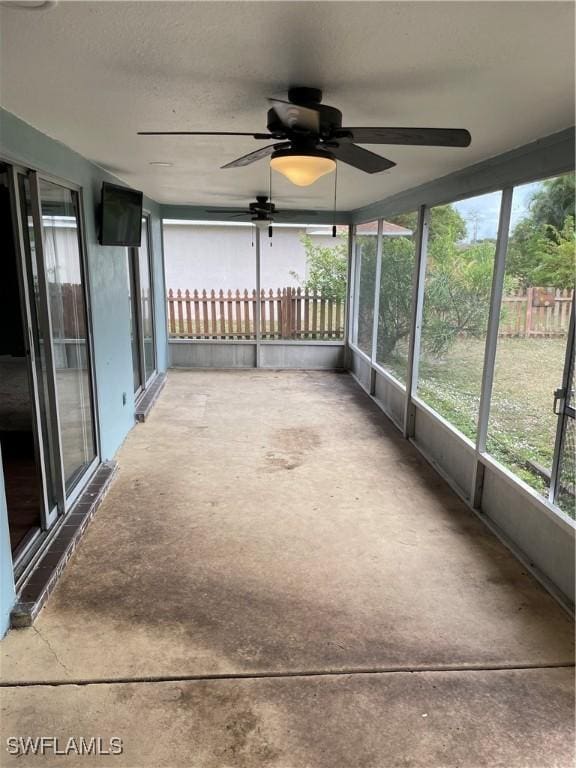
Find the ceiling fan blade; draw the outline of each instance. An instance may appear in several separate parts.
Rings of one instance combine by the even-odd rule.
[[[275,99],[268,99],[284,126],[293,131],[304,131],[314,133],[318,133],[320,128],[319,113],[312,108],[297,105],[286,101]]]
[[[203,213],[225,213],[227,216],[232,214],[236,214],[241,215],[247,212],[242,208],[205,208]]]
[[[268,211],[261,209],[257,211],[252,210],[248,210],[240,212],[231,212],[231,209],[223,209],[214,208],[210,209],[205,209],[205,213],[218,214],[226,214],[226,219],[239,218],[245,218],[250,216],[254,217],[260,214],[266,214],[266,218],[271,220],[279,214],[282,220],[292,219],[298,222],[302,219],[302,213],[298,211],[284,210],[280,211],[276,209],[273,214]],[[318,215],[316,211],[306,211],[306,218]]]
[[[302,218],[302,211],[280,210],[276,210],[274,215],[280,215],[282,219],[295,219],[298,224]],[[316,216],[318,212],[314,211],[306,211],[306,218],[309,216]]]
[[[394,167],[396,163],[367,150],[350,143],[343,143],[336,147],[330,147],[329,150],[336,159],[371,174],[381,172]]]
[[[221,167],[224,169],[236,167],[243,167],[271,155],[278,149],[286,148],[290,146],[290,142],[283,142],[285,143],[280,143],[269,145],[260,149],[243,156]]]
[[[471,135],[466,129],[425,128],[379,127],[352,127],[339,129],[336,133],[336,139],[340,131],[348,133],[351,141],[363,144],[387,144],[433,146],[458,147],[468,147],[471,142]]]
[[[249,136],[258,139],[274,139],[273,135],[265,133],[250,133],[202,131],[139,131],[136,135],[149,136]]]

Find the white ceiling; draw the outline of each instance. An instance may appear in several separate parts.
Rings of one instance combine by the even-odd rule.
[[[282,96],[291,83],[324,88],[324,102],[342,109],[345,125],[464,127],[472,131],[472,147],[465,149],[371,147],[399,164],[392,170],[372,177],[343,165],[339,168],[338,209],[349,210],[393,194],[569,126],[574,123],[574,3],[557,2],[61,2],[48,11],[0,8],[2,42],[0,95],[3,106],[46,134],[58,139],[160,202],[236,206],[268,190],[268,164],[265,160],[246,168],[219,170],[222,164],[263,145],[250,138],[188,137],[163,138],[135,136],[138,130],[265,130],[267,96]],[[333,175],[301,191],[274,173],[275,195],[287,208],[331,208]],[[172,168],[149,166],[150,161],[173,161]]]

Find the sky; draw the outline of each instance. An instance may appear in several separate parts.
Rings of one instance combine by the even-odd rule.
[[[476,239],[496,238],[498,225],[501,197],[501,192],[495,192],[453,203],[452,205],[461,215],[465,219],[467,226],[467,233],[466,242],[471,242],[474,238],[474,232],[476,228]],[[539,188],[542,182],[535,182],[514,188],[512,204],[511,223],[511,232],[519,221],[526,217],[530,200],[535,191]]]

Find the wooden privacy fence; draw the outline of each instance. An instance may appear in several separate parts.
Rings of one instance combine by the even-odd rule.
[[[503,300],[503,307],[499,335],[507,337],[562,337],[567,335],[573,297],[573,291],[568,289],[529,287],[505,296]]]
[[[257,290],[182,291],[170,289],[167,297],[169,334],[172,338],[195,339],[256,339],[255,319],[258,309]],[[262,339],[312,339],[341,340],[344,336],[344,302],[323,298],[318,292],[289,287],[282,289],[261,291],[260,308],[260,326]],[[499,335],[505,337],[562,337],[567,334],[574,291],[567,289],[529,287],[504,296]]]
[[[255,319],[260,305],[260,330],[262,339],[313,339],[338,340],[344,338],[344,302],[322,297],[318,292],[289,287],[275,291],[262,289],[259,303],[256,290],[198,291],[169,290],[167,299],[169,336],[173,338],[192,339],[256,339]]]
[[[51,310],[51,320],[53,336],[58,339],[66,339],[85,338],[86,334],[84,296],[83,285],[75,283],[64,283],[48,282],[49,299]]]

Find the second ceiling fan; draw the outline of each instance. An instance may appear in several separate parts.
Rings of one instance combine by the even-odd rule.
[[[470,133],[464,129],[395,127],[343,127],[341,110],[322,104],[322,90],[314,88],[294,87],[288,90],[288,101],[269,99],[271,105],[267,117],[267,133],[243,133],[220,131],[143,131],[138,135],[161,135],[250,136],[257,140],[270,140],[274,142],[224,165],[223,168],[243,167],[267,157],[271,158],[271,167],[283,174],[298,186],[308,186],[325,174],[335,170],[337,160],[370,174],[378,173],[394,167],[396,163],[361,147],[357,144],[378,144],[451,147],[468,147],[471,141]]]

